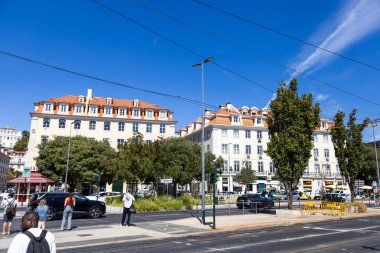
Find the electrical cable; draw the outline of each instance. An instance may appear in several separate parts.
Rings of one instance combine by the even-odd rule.
[[[236,48],[244,52],[246,52],[258,58],[287,69],[293,72],[303,76],[312,80],[339,91],[347,94],[361,100],[375,105],[380,106],[380,104],[360,96],[329,83],[312,76],[296,70],[284,64],[278,62],[270,58],[257,53],[249,49],[243,47],[220,36],[211,33],[201,28],[195,26],[191,24],[185,22],[179,19],[169,15],[148,5],[137,0],[131,0],[131,1],[141,6],[170,19],[178,23],[197,31],[226,44]],[[244,77],[241,78],[245,79]]]
[[[25,61],[36,64],[41,65],[53,69],[68,73],[79,76],[98,81],[115,85],[135,90],[147,93],[153,94],[170,98],[190,103],[198,105],[202,105],[202,102],[197,100],[191,99],[184,97],[161,92],[147,89],[140,88],[114,81],[105,79],[100,77],[98,77],[83,73],[73,70],[57,66],[39,61],[2,50],[0,50],[1,54],[5,55]],[[210,104],[204,103],[207,107],[218,108],[220,107]]]
[[[195,2],[199,4],[209,8],[225,14],[233,17],[240,20],[247,22],[256,26],[267,30],[278,34],[284,37],[286,37],[307,45],[329,53],[342,58],[353,62],[361,65],[375,70],[380,71],[380,68],[377,67],[369,64],[344,55],[338,53],[333,51],[319,46],[307,41],[301,39],[283,32],[265,25],[259,23],[255,21],[245,18],[242,17],[232,13],[221,9],[209,4],[203,2],[198,0],[192,0]]]

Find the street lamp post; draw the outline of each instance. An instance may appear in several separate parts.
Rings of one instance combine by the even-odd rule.
[[[66,166],[65,181],[65,192],[67,192],[67,181],[68,177],[69,163],[70,156],[71,142],[71,136],[72,126],[74,123],[75,122],[71,122],[70,125],[70,129],[69,140],[67,152]]]
[[[375,135],[375,127],[377,127],[380,122],[380,119],[374,119],[376,120],[371,120],[370,123],[371,126],[373,131],[373,137],[375,152],[376,166],[377,172],[377,184],[379,188],[380,182],[379,167],[377,151],[377,147]]]
[[[202,185],[201,189],[202,199],[202,224],[205,225],[205,175],[205,163],[204,144],[204,133],[205,119],[204,114],[205,116],[204,99],[204,64],[213,60],[214,59],[213,57],[209,57],[203,61],[192,65],[193,67],[197,67],[201,66],[202,72],[202,152]]]
[[[233,190],[232,187],[233,189],[232,184],[232,177],[231,175],[232,171],[232,167],[230,161],[230,144],[232,143],[228,143],[228,168],[229,176],[228,191],[232,191]]]

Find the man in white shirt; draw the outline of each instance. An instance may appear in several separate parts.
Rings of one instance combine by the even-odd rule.
[[[17,200],[13,198],[14,196],[14,194],[13,193],[9,193],[6,199],[3,199],[2,205],[3,203],[4,209],[3,224],[2,235],[5,235],[6,231],[6,227],[8,224],[8,228],[7,233],[9,235],[11,230],[12,224],[12,223],[14,216],[14,215],[6,212],[9,210],[6,210],[12,206],[16,209],[17,207]]]
[[[123,201],[124,205],[122,218],[121,222],[121,226],[126,226],[126,225],[130,226],[130,217],[131,215],[130,208],[135,200],[134,196],[131,194],[129,188],[127,192],[127,193],[124,194]],[[125,220],[127,213],[128,215],[127,224],[125,224]]]
[[[37,251],[41,247],[42,247],[52,253],[56,253],[56,247],[55,238],[52,233],[42,229],[38,228],[38,224],[39,218],[38,214],[34,212],[27,212],[22,218],[21,225],[21,229],[23,233],[19,233],[19,234],[15,236],[8,250],[8,253],[22,253],[27,252],[28,248],[33,246],[36,247],[37,241],[41,241],[40,247],[37,247]],[[38,239],[32,242],[30,238]],[[41,236],[43,237],[45,234],[44,239],[39,237]]]

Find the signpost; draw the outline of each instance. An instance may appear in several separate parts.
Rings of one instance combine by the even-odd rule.
[[[167,195],[169,195],[168,192],[168,184],[173,183],[173,179],[171,178],[163,178],[165,179],[160,179],[161,184],[162,183],[165,183],[167,187]]]
[[[24,167],[22,176],[24,177],[24,190],[23,199],[26,193],[26,179],[29,178],[30,178],[31,168],[29,167]],[[21,204],[22,207],[24,202],[24,201],[22,201]]]

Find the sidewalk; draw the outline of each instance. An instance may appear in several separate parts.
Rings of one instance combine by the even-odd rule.
[[[310,215],[300,218],[291,218],[279,217],[269,214],[252,214],[224,216],[218,216],[216,222],[216,230],[212,230],[210,226],[200,224],[200,221],[195,217],[171,221],[146,222],[136,223],[135,226],[126,227],[122,227],[118,225],[113,225],[98,227],[82,227],[76,228],[71,231],[67,231],[51,230],[55,235],[58,250],[67,249],[95,245],[141,240],[171,238],[206,233],[222,231],[230,231],[248,229],[254,229],[266,227],[285,226],[302,223],[310,223],[314,222],[338,219],[346,219],[356,217],[363,217],[373,215],[380,215],[380,209],[376,208],[369,208],[367,213],[362,214],[354,213],[350,213],[344,216]],[[2,238],[0,245],[0,252],[6,252],[13,238]],[[211,223],[213,217],[207,217],[206,222]]]

